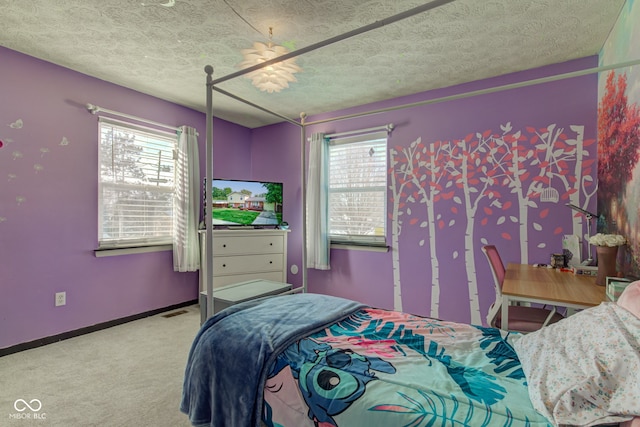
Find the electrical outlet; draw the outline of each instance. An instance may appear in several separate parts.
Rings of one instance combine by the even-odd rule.
[[[55,306],[62,306],[66,305],[66,292],[57,292],[55,295]]]

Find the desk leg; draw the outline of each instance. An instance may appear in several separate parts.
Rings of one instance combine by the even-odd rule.
[[[502,296],[501,317],[501,329],[507,331],[508,329],[508,321],[509,307],[510,301],[508,297],[509,296],[504,295]]]

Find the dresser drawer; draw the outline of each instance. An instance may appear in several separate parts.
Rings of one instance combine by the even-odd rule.
[[[217,288],[224,285],[259,279],[283,283],[287,281],[287,241],[288,231],[284,230],[259,229],[243,230],[213,230],[212,235],[213,256],[207,257],[206,230],[199,231],[201,264],[199,276],[199,286],[201,291],[205,290],[208,284],[208,278],[213,278],[212,288]],[[208,258],[212,264],[210,270],[207,262]]]
[[[263,254],[282,253],[284,249],[284,236],[253,236],[249,235],[245,237],[243,236],[221,236],[213,239],[213,249],[214,257],[233,255],[250,254]]]
[[[278,254],[251,255],[241,256],[215,256],[213,260],[213,276],[249,273],[256,272],[277,271],[283,269],[283,253]]]

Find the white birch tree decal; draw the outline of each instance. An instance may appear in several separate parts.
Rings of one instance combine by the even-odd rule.
[[[597,187],[593,177],[593,167],[595,163],[596,159],[584,159],[590,153],[584,148],[596,143],[595,139],[584,140],[584,126],[574,125],[570,127],[572,131],[576,133],[576,137],[565,141],[570,146],[575,147],[575,165],[573,175],[569,175],[567,179],[573,186],[576,191],[571,193],[569,203],[573,204],[589,211],[589,205],[591,200],[597,193]],[[588,241],[589,237],[584,230],[583,223],[584,214],[576,213],[573,217],[573,229],[572,234],[580,236],[581,241]]]
[[[476,215],[480,206],[485,199],[492,200],[499,194],[491,188],[497,184],[496,173],[503,167],[503,163],[497,162],[495,153],[499,151],[494,142],[496,138],[489,129],[482,133],[470,134],[463,139],[454,142],[446,146],[446,156],[447,160],[445,167],[457,186],[462,192],[462,197],[455,196],[453,200],[465,210],[467,218],[463,245],[467,277],[471,323],[476,324],[482,324],[478,295],[475,250],[476,246],[474,235]],[[488,207],[484,212],[490,214]]]
[[[390,149],[391,167],[399,165],[397,170],[392,173],[393,209],[393,242],[397,245],[399,232],[402,228],[403,220],[399,218],[406,212],[409,216],[415,213],[406,203],[419,203],[425,205],[426,219],[419,224],[419,228],[428,228],[428,233],[431,275],[431,298],[429,316],[439,318],[440,286],[440,270],[436,247],[436,220],[435,204],[442,198],[452,198],[454,192],[442,193],[445,187],[451,187],[453,182],[449,180],[443,187],[442,182],[446,180],[446,170],[442,165],[443,151],[441,142],[431,143],[428,149],[422,142],[420,137],[405,148]],[[394,251],[393,258],[394,284],[394,307],[401,303],[399,299],[400,278],[399,251]],[[417,216],[408,220],[409,225],[416,225],[420,220]],[[420,247],[426,243],[424,239],[420,241]]]
[[[458,213],[466,213],[464,241],[459,245],[463,250],[471,323],[481,324],[475,253],[479,242],[487,243],[485,239],[475,239],[477,226],[487,226],[493,217],[497,215],[492,233],[506,240],[516,240],[520,250],[520,262],[529,263],[529,248],[537,246],[531,243],[530,231],[543,232],[542,222],[532,221],[533,211],[537,211],[536,218],[545,219],[551,210],[540,206],[543,201],[556,204],[569,202],[585,208],[596,193],[593,176],[593,160],[584,160],[590,153],[585,147],[594,144],[594,140],[584,140],[584,126],[571,126],[574,137],[569,138],[563,129],[554,124],[538,129],[526,126],[526,132],[513,130],[511,122],[500,126],[501,134],[488,130],[469,135],[459,140],[425,143],[419,138],[411,142],[408,147],[399,146],[390,150],[392,212],[394,291],[394,307],[402,308],[401,292],[400,233],[403,227],[416,225],[428,235],[418,243],[423,247],[428,240],[431,272],[431,292],[430,317],[440,317],[440,282],[447,280],[442,274],[437,242],[438,230],[455,226]],[[438,201],[451,200],[455,204],[446,213],[437,211]],[[517,226],[518,233],[515,237],[507,230],[500,231],[509,221]],[[574,233],[581,234],[581,223],[573,218]],[[549,231],[555,235],[563,233],[562,226]],[[417,204],[425,204],[425,214],[416,210]],[[459,252],[454,250],[451,256],[456,260]],[[543,240],[537,247],[546,247]],[[573,213],[570,209],[566,209],[567,216]]]
[[[413,168],[413,163],[407,160],[411,157],[406,154],[411,151],[411,147],[407,148],[397,147],[397,149],[391,148],[389,152],[390,173],[391,183],[389,187],[391,194],[392,210],[390,216],[392,223],[391,229],[392,237],[391,243],[392,253],[393,287],[393,298],[394,310],[402,311],[402,291],[400,271],[400,254],[399,237],[402,231],[403,221],[402,217],[405,212],[405,208],[409,210],[407,214],[411,215],[411,211],[403,200],[405,186],[410,182],[407,176]],[[406,156],[402,159],[397,159],[399,152],[401,152]],[[415,141],[411,145],[416,145]]]
[[[558,128],[555,123],[539,130],[527,126],[528,137],[519,132],[512,134],[507,133],[512,129],[509,123],[502,127],[504,133],[501,140],[510,146],[511,164],[503,182],[517,198],[520,257],[520,263],[529,263],[529,230],[531,225],[535,231],[542,231],[542,226],[536,222],[530,222],[530,209],[540,209],[541,195],[546,193],[553,195],[545,201],[556,203],[560,201],[579,205],[579,189],[590,185],[593,179],[589,174],[588,178],[582,178],[582,160],[585,153],[583,146],[583,127],[576,127],[578,138],[568,139],[563,128]],[[548,216],[548,209],[543,209],[540,213],[541,218]],[[570,165],[576,163],[574,174],[570,175]],[[553,233],[560,234],[563,230],[557,227]],[[542,242],[538,247],[545,247]],[[554,186],[559,181],[560,185]]]
[[[441,198],[449,199],[453,196],[454,192],[450,191],[446,193],[442,193],[444,189],[450,188],[453,184],[453,180],[447,180],[447,172],[445,168],[441,166],[444,152],[442,142],[438,142],[429,144],[429,150],[423,149],[423,152],[428,153],[428,158],[421,162],[426,169],[426,174],[413,177],[414,183],[420,196],[420,202],[426,203],[427,216],[427,220],[422,222],[420,226],[428,228],[428,236],[432,275],[431,280],[431,295],[430,316],[434,318],[440,318],[439,306],[440,302],[440,267],[436,247],[436,225],[437,217],[435,211],[435,205]],[[443,187],[442,183],[443,181],[447,181]]]

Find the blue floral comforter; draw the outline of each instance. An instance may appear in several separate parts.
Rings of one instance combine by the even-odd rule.
[[[290,295],[246,301],[223,310],[207,320],[194,339],[187,361],[180,410],[188,415],[192,425],[200,427],[259,427],[263,403],[263,389],[268,372],[279,354],[291,344],[310,334],[323,329],[327,325],[344,319],[364,306],[357,302],[335,297],[308,293],[297,295]]]
[[[341,321],[299,340],[286,348],[269,368],[265,386],[262,420],[268,427],[341,426],[347,427],[362,426],[550,426],[549,421],[534,409],[529,398],[525,376],[511,342],[520,336],[495,329],[435,320],[392,311],[364,308]]]

